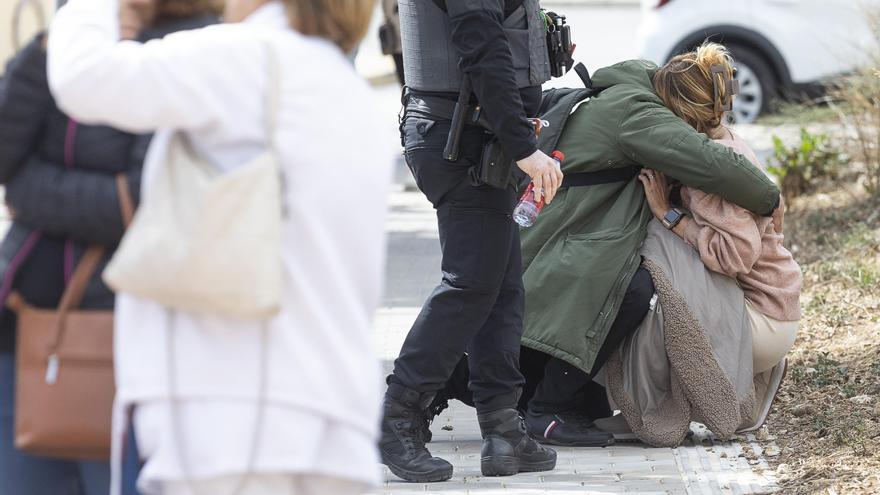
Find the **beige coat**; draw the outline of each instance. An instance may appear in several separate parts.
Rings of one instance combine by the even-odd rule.
[[[648,225],[648,235],[641,253],[655,283],[658,300],[634,336],[626,341],[611,357],[604,369],[609,395],[636,435],[649,445],[675,447],[686,437],[691,421],[703,423],[720,438],[727,438],[742,427],[753,424],[765,394],[775,394],[775,389],[769,390],[754,379],[752,367],[752,335],[743,292],[734,279],[706,269],[698,253],[673,233],[665,229],[655,220]]]

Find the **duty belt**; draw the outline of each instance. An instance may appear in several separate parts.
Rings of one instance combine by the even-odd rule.
[[[410,91],[404,91],[402,101],[406,113],[416,113],[426,117],[430,117],[445,120],[452,120],[455,110],[456,102],[446,98],[436,96],[417,94]],[[486,131],[492,132],[479,104],[470,104],[467,109],[467,117],[466,124],[469,125],[482,127]]]

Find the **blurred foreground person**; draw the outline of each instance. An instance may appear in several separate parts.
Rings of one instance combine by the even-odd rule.
[[[56,308],[76,266],[90,244],[106,246],[102,267],[125,231],[117,190],[123,182],[136,203],[138,198],[142,162],[150,138],[103,126],[82,125],[59,110],[51,96],[47,82],[45,36],[40,34],[11,61],[0,84],[0,181],[6,188],[6,200],[14,220],[0,247],[0,302],[7,303],[11,294],[16,293],[27,303],[38,308]],[[57,459],[28,454],[15,448],[15,359],[17,318],[12,310],[5,308],[0,313],[0,493],[35,495],[104,495],[109,491],[110,468],[106,461]],[[164,36],[174,31],[201,27],[216,22],[219,12],[211,2],[171,0],[156,2],[134,0],[141,3],[127,2],[120,11],[123,20],[135,9],[149,8],[149,17],[135,30],[126,30],[126,37],[143,41]],[[96,274],[89,281],[80,308],[112,310],[115,297]],[[117,176],[126,178],[118,183]]]
[[[283,290],[281,312],[267,322],[178,310],[121,292],[116,319],[117,412],[114,422],[120,439],[127,425],[134,429],[127,444],[136,444],[144,465],[137,484],[143,494],[357,494],[380,481],[376,446],[381,390],[378,364],[370,352],[369,324],[380,295],[384,256],[384,223],[392,150],[384,145],[369,86],[357,76],[345,56],[367,31],[374,0],[230,0],[225,8],[226,23],[144,44],[120,43],[114,0],[74,0],[59,11],[51,30],[49,57],[50,84],[62,107],[84,121],[107,123],[136,132],[157,130],[145,165],[143,195],[148,203],[176,137],[182,136],[192,151],[225,175],[269,151],[279,160],[284,185],[282,233]],[[228,259],[229,264],[247,264],[247,259]],[[114,462],[123,448],[114,445]]]

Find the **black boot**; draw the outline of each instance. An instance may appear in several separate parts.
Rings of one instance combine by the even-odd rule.
[[[474,407],[473,397],[472,392],[468,389],[469,371],[467,357],[465,354],[460,360],[448,381],[443,389],[439,391],[424,412],[424,419],[423,436],[425,443],[430,443],[432,439],[432,433],[430,430],[430,426],[436,417],[449,407],[449,400],[456,399],[469,406]]]
[[[433,393],[421,394],[395,383],[390,383],[385,396],[382,424],[382,435],[379,447],[382,461],[393,474],[407,481],[414,482],[433,482],[446,481],[452,477],[453,467],[449,462],[432,456],[425,447],[424,428],[425,420],[424,411],[432,401]]]
[[[541,446],[527,435],[522,419],[516,409],[510,408],[477,415],[483,438],[481,454],[481,471],[484,476],[510,476],[522,472],[531,472],[548,471],[555,468],[557,455],[554,450]]]
[[[432,434],[430,427],[436,417],[440,415],[443,411],[449,407],[448,400],[449,400],[443,391],[440,391],[433,399],[426,409],[423,410],[422,432],[422,436],[424,443],[430,443],[432,440]]]
[[[528,409],[524,419],[528,435],[544,444],[579,447],[604,447],[614,443],[614,436],[610,433],[598,429],[586,415],[574,413],[541,413]]]

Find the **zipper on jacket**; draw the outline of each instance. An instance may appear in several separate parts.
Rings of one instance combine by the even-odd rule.
[[[619,313],[621,305],[619,301],[623,299],[619,295],[622,284],[626,281],[629,270],[626,270],[620,277],[615,285],[616,292],[618,295],[611,307],[617,306],[617,310],[615,314]],[[607,338],[607,333],[611,326],[607,324],[608,318],[611,312],[610,310],[602,310],[600,313],[602,331]],[[640,256],[640,245],[628,259],[626,265],[627,267],[631,266],[637,256]],[[594,337],[599,334],[599,330],[594,332],[589,332],[588,336]],[[598,354],[598,347],[592,357],[593,362]],[[629,278],[633,276],[635,272],[635,269],[632,274],[629,274]]]

